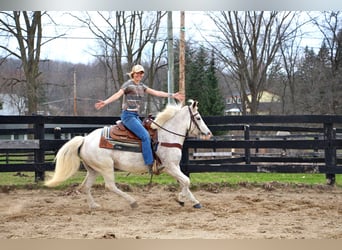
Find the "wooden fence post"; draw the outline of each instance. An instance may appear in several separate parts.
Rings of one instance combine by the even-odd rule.
[[[60,140],[61,138],[61,127],[55,127],[54,130],[54,139],[56,140]],[[55,151],[55,155],[57,154],[58,150],[57,148]]]
[[[327,167],[336,167],[336,156],[337,158],[336,151],[336,147],[333,146],[332,141],[336,139],[336,129],[333,128],[333,124],[331,123],[324,123],[324,138],[328,143],[328,144],[327,148],[325,148],[325,163]],[[326,175],[327,184],[330,185],[334,185],[336,180],[335,177],[335,173],[329,173],[329,171]]]
[[[249,147],[245,147],[245,162],[246,164],[250,164],[251,162],[251,151]],[[250,127],[249,125],[245,125],[244,128],[244,139],[245,141],[249,141],[250,137]]]
[[[35,139],[42,140],[45,138],[45,130],[44,126],[43,117],[41,116],[37,116],[37,121],[38,122],[34,123],[34,129],[35,133],[34,135]],[[37,164],[44,163],[45,161],[45,150],[40,148],[41,149],[35,149],[34,151],[35,163]],[[43,169],[42,171],[39,166],[40,165],[36,165],[35,178],[35,182],[42,181],[44,181],[45,177],[45,173]]]
[[[255,150],[255,154],[256,156],[259,152],[259,147],[256,147]],[[258,137],[256,137],[256,141],[259,141],[261,139]]]
[[[318,147],[316,147],[314,148],[313,157],[319,157],[319,151]],[[315,141],[318,141],[319,139],[318,135],[317,137],[316,135],[314,138]]]

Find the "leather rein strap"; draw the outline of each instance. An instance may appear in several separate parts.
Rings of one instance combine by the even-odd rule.
[[[178,143],[174,143],[160,142],[159,144],[160,146],[169,147],[175,147],[180,149],[181,151],[182,149],[182,145]]]

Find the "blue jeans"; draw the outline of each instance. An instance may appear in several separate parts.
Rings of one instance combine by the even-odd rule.
[[[154,159],[151,147],[151,141],[150,136],[146,129],[144,127],[141,121],[137,112],[132,112],[124,110],[121,115],[121,119],[126,128],[127,128],[132,132],[138,137],[141,139],[142,143],[142,152],[145,164],[149,165],[153,164]]]

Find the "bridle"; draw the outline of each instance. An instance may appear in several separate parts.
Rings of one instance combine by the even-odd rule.
[[[161,129],[175,135],[186,138],[188,134],[189,131],[191,131],[192,124],[194,124],[196,128],[200,131],[202,135],[206,135],[206,134],[202,132],[197,122],[196,123],[195,115],[196,117],[199,113],[198,112],[194,114],[191,111],[190,107],[188,105],[188,109],[190,114],[190,122],[189,127],[185,135],[180,134],[165,128],[158,124],[154,121],[152,119],[152,123],[154,124]]]
[[[195,124],[195,128],[193,129],[197,128],[200,131],[202,135],[206,135],[206,134],[202,132],[196,120],[195,115],[196,117],[199,113],[198,112],[194,114],[192,112],[189,106],[188,107],[188,108],[190,116],[190,123],[185,135],[181,134],[175,132],[165,128],[158,124],[154,121],[151,122],[161,129],[170,133],[177,136],[185,138],[187,137],[189,131],[191,131],[192,124]],[[158,141],[158,145],[166,147],[175,147],[180,149],[181,151],[182,149],[182,144],[177,143],[159,142]]]
[[[199,114],[198,112],[194,114],[191,111],[190,107],[188,106],[189,111],[191,119],[190,118],[190,123],[188,131],[191,131],[191,127],[193,123],[198,130],[199,130],[202,135],[208,135],[202,131],[201,130],[197,122],[196,121],[195,117]]]

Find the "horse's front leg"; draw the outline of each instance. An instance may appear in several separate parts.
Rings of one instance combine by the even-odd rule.
[[[178,195],[178,203],[183,206],[185,202],[185,199],[189,199],[192,203],[194,208],[201,208],[201,204],[200,203],[195,197],[190,190],[190,180],[180,169],[179,165],[174,164],[170,164],[172,165],[165,170],[165,171],[179,182],[181,188],[181,192]]]

